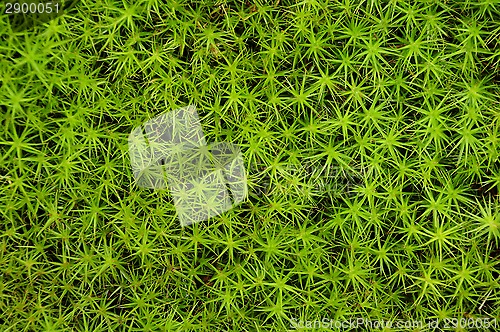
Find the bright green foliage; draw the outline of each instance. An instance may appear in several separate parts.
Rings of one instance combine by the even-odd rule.
[[[68,12],[50,22],[14,33],[5,14],[0,16],[0,326],[2,331],[159,331],[283,331],[290,328],[290,320],[367,318],[373,320],[487,317],[500,319],[500,202],[498,192],[500,188],[500,5],[493,0],[405,1],[235,1],[81,0]],[[249,199],[229,212],[205,222],[181,229],[169,192],[141,189],[134,186],[127,151],[127,136],[133,128],[157,114],[196,103],[208,142],[229,141],[241,146],[248,172]]]

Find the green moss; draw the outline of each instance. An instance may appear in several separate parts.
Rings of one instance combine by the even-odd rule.
[[[0,78],[0,300],[1,330],[104,330],[283,331],[292,327],[291,322],[322,319],[420,320],[436,318],[499,318],[499,277],[500,202],[499,123],[500,8],[494,1],[377,1],[229,2],[81,0],[57,19],[20,31],[11,26],[8,15],[0,15]],[[224,215],[181,229],[169,193],[135,187],[126,148],[129,131],[154,115],[195,103],[208,141],[230,141],[241,146],[248,172],[249,199]]]

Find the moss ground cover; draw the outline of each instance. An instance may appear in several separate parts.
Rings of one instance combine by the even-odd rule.
[[[342,321],[361,317],[378,321],[466,318],[499,320],[500,152],[500,6],[495,0],[403,1],[239,1],[81,0],[56,19],[20,30],[12,25],[7,14],[0,15],[0,281],[0,325],[2,331],[160,331],[282,331],[293,328],[291,321],[329,319]],[[241,146],[248,174],[249,199],[221,216],[188,227],[180,228],[168,190],[144,190],[134,185],[127,152],[127,137],[131,130],[154,115],[195,103],[208,141],[228,141]]]

